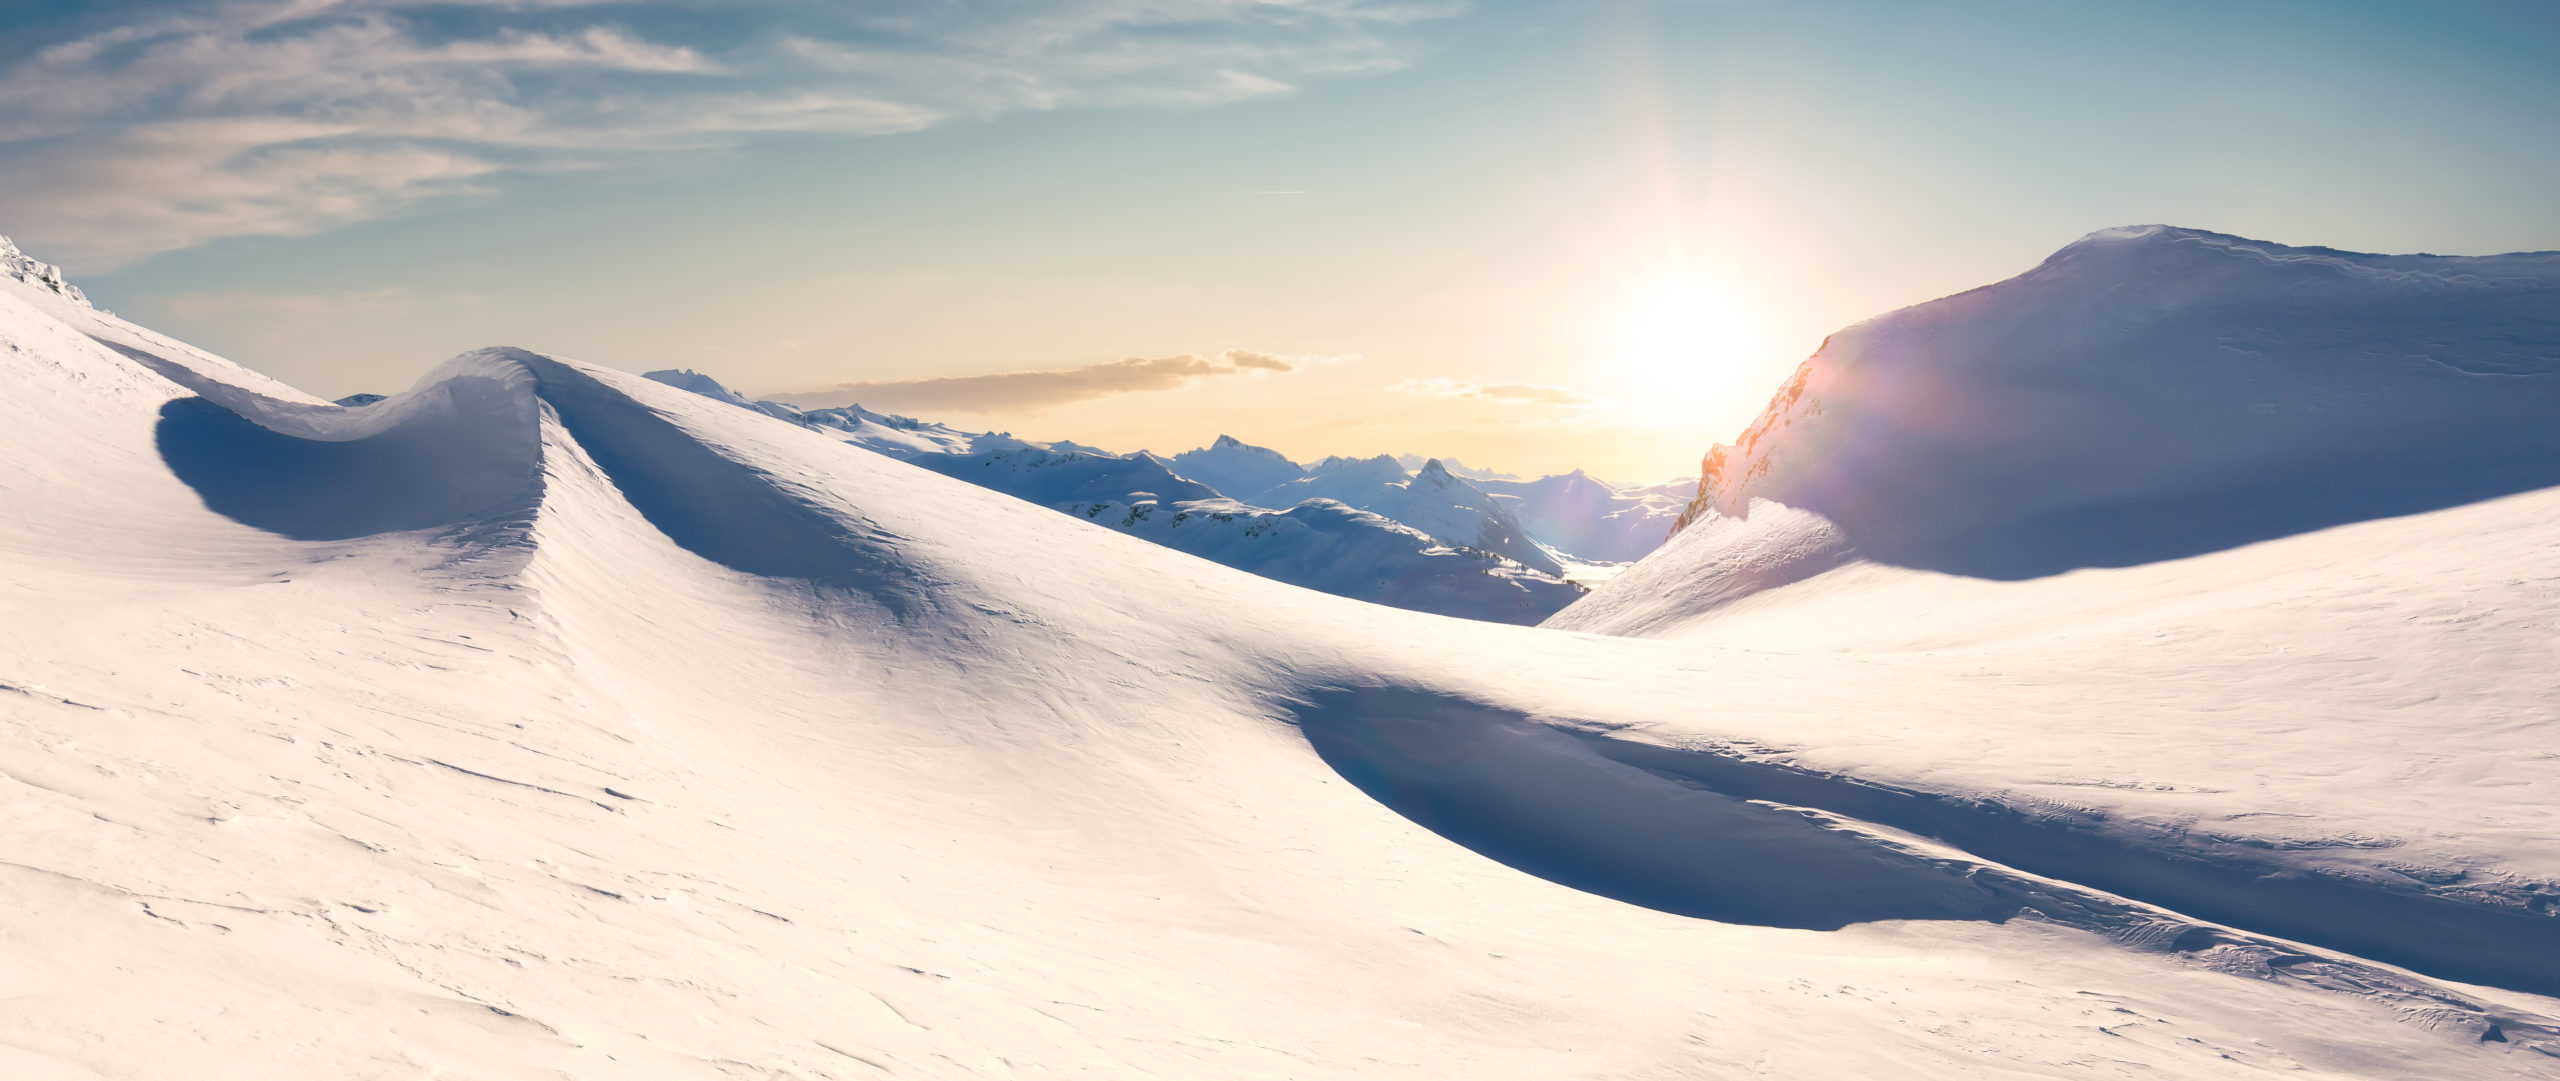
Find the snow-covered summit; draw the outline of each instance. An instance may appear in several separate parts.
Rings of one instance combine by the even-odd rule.
[[[1304,475],[1305,468],[1275,450],[1246,443],[1230,435],[1222,434],[1209,446],[1175,454],[1169,459],[1175,469],[1184,475],[1210,485],[1232,497],[1248,501],[1263,492]]]
[[[39,261],[27,255],[8,237],[0,235],[0,274],[21,282],[47,290],[85,307],[90,305],[82,290],[68,283],[59,267]]]
[[[1439,460],[1448,471],[1460,477],[1473,481],[1518,481],[1523,478],[1515,474],[1470,466],[1454,457],[1440,456]],[[1409,453],[1396,456],[1396,461],[1407,470],[1420,469],[1433,456]]]
[[[1812,512],[1832,522],[1867,559],[1999,578],[2175,557],[2349,521],[2439,507],[2560,482],[2560,252],[2490,256],[2374,255],[2270,243],[2199,230],[2149,226],[2094,232],[2016,278],[1873,319],[1836,334],[1785,383],[1767,410],[1733,445],[1713,448],[1683,526],[1711,515],[1743,519],[1756,499]]]

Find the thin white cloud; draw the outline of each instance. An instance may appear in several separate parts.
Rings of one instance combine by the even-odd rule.
[[[232,235],[302,235],[387,214],[436,197],[497,190],[509,176],[626,161],[630,155],[719,146],[762,133],[886,134],[1010,112],[1093,106],[1200,106],[1288,92],[1305,79],[1389,70],[1401,63],[1405,28],[1458,11],[1457,1],[1379,0],[886,0],[856,5],[813,5],[791,0],[738,0],[721,8],[729,36],[714,44],[673,40],[680,0],[194,0],[51,43],[0,44],[0,225],[90,271]]]
[[[1204,378],[1285,374],[1314,363],[1328,363],[1348,358],[1283,356],[1244,350],[1230,350],[1215,356],[1188,354],[1164,357],[1136,357],[1066,369],[1036,370],[900,381],[855,381],[815,390],[775,395],[774,399],[806,408],[856,404],[884,408],[973,413],[1027,411],[1125,393],[1174,389]]]
[[[1487,399],[1525,404],[1578,406],[1596,403],[1598,399],[1591,395],[1565,388],[1525,383],[1506,383],[1488,384],[1455,381],[1447,378],[1405,380],[1389,389],[1399,392],[1434,397]]]

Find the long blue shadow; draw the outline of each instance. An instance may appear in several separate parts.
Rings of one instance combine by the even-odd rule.
[[[1569,887],[1662,911],[1735,923],[1826,931],[1866,921],[1912,919],[2001,920],[2018,912],[2019,895],[1986,887],[1957,870],[1822,824],[1794,811],[1746,802],[1607,759],[1568,735],[1502,711],[1435,694],[1391,687],[1319,692],[1295,710],[1299,724],[1316,752],[1349,782],[1403,816],[1493,860]]]
[[[460,527],[496,520],[521,520],[539,483],[537,445],[529,425],[494,431],[487,415],[473,416],[466,411],[508,404],[473,400],[498,387],[448,386],[458,398],[455,411],[440,411],[362,438],[338,441],[299,438],[268,429],[202,397],[179,398],[164,404],[155,428],[156,447],[167,466],[215,512],[248,526],[300,540],[342,540],[393,532]]]

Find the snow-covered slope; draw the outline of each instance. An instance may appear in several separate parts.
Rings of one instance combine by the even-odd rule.
[[[1240,570],[1344,597],[1446,616],[1533,625],[1580,598],[1583,588],[1488,552],[1451,546],[1387,518],[1325,499],[1308,499],[1283,511],[1251,506],[1226,498],[1215,489],[1173,471],[1170,463],[1143,452],[1126,456],[1034,447],[976,455],[917,455],[908,461],[927,469],[1005,493]]]
[[[2433,662],[2354,669],[2355,640],[2299,669],[2209,634],[2174,635],[2091,676],[2087,656],[1999,657],[1618,639],[1451,620],[1349,601],[1239,573],[630,374],[511,349],[458,357],[405,394],[354,410],[326,404],[14,280],[0,282],[0,597],[0,974],[0,1074],[27,1078],[1144,1076],[1213,1077],[2223,1077],[2262,1070],[2373,1078],[2548,1076],[2554,1046],[2549,885],[2560,873],[2544,689],[2560,601],[2531,585],[2556,509],[2540,495],[2295,539],[2339,548],[2464,536],[2434,553],[2499,575],[2419,575],[2408,603],[2455,619],[2378,614],[2370,644],[2438,643]],[[2186,615],[2137,605],[2067,613],[1989,605],[1975,634],[2065,614],[2131,642]],[[407,512],[344,497],[373,485],[411,493]],[[2291,581],[2348,592],[2305,550]],[[2114,896],[2068,878],[2133,866]],[[2415,976],[2337,952],[2346,946],[2415,966]],[[2154,906],[2212,905],[2233,928]]]
[[[645,378],[744,408],[755,410],[783,419],[801,421],[807,416],[802,411],[781,403],[752,400],[731,390],[708,375],[689,369],[666,369],[644,373]],[[847,440],[858,443],[864,436],[857,434]],[[855,414],[860,415],[859,407],[853,407]]]
[[[1511,510],[1523,529],[1538,542],[1581,563],[1630,563],[1643,558],[1668,539],[1682,510],[1695,493],[1695,482],[1677,481],[1658,485],[1620,488],[1577,471],[1530,480],[1477,480],[1472,483]]]
[[[2523,916],[2525,964],[2560,967],[2560,943],[2542,940],[2560,900],[2545,873],[2444,855],[2425,859],[2424,811],[2407,804],[2398,825],[2355,836],[2283,837],[2178,817],[2193,793],[2243,790],[2301,770],[2291,733],[2376,748],[2372,762],[2323,766],[2347,782],[2262,815],[2314,814],[2331,801],[2398,802],[2410,786],[2456,801],[2541,770],[2560,731],[2560,707],[2528,676],[2560,664],[2560,641],[2527,629],[2560,616],[2560,386],[2560,253],[2465,258],[2360,255],[2158,227],[2095,233],[2017,279],[1880,318],[1834,336],[1735,447],[1716,447],[1683,533],[1546,626],[1801,653],[1880,672],[1982,673],[1972,684],[1928,691],[1944,709],[2048,716],[2121,747],[2104,769],[2046,759],[2047,780],[2014,788],[2098,832],[2184,836],[2175,848],[2323,848],[2322,875],[2403,896],[2472,897]],[[2130,892],[2185,879],[2206,913],[2244,886],[2131,859],[2072,875]],[[2124,807],[2091,806],[2089,784],[2149,789],[2160,817],[2130,828]],[[2478,827],[2532,848],[2547,805],[2492,813]],[[2295,911],[2335,935],[2379,910],[2323,911],[2306,897]],[[2502,748],[2482,756],[2438,757],[2447,741]],[[1875,732],[1855,757],[1896,753]]]
[[[1003,432],[966,432],[943,423],[869,411],[857,405],[810,410],[794,410],[797,419],[811,427],[831,433],[841,441],[901,459],[923,454],[980,453],[1045,445],[1017,438]],[[775,406],[779,403],[759,402],[758,406]]]
[[[682,368],[644,373],[646,378],[710,398],[824,431],[843,442],[901,459],[923,454],[966,454],[1017,449],[1037,445],[1003,433],[962,431],[945,424],[869,411],[858,405],[805,410],[772,400],[751,400],[705,374]]]
[[[1836,525],[1864,559],[2001,580],[2174,558],[2352,521],[2449,506],[2560,482],[2560,252],[2481,257],[2387,256],[2290,247],[2195,230],[2150,226],[2095,232],[2014,279],[1891,314],[1838,333],[1800,369],[1738,443],[1713,449],[1685,523],[1711,515],[1741,519],[1757,499],[1816,513]]]

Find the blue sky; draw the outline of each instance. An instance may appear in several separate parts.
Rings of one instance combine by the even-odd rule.
[[[978,426],[1171,452],[1226,431],[1300,455],[1420,451],[1530,472],[1582,465],[1629,480],[1672,476],[1742,425],[1823,334],[1865,316],[2013,274],[2085,231],[2152,220],[2359,250],[2466,252],[2560,248],[2560,6],[2546,3],[1516,2],[1437,0],[1075,0],[951,3],[233,0],[9,7],[0,17],[0,231],[67,267],[107,305],[325,394],[397,388],[454,351],[504,341],[631,368],[695,366],[754,393],[849,394]],[[1079,371],[958,407],[949,378]]]

